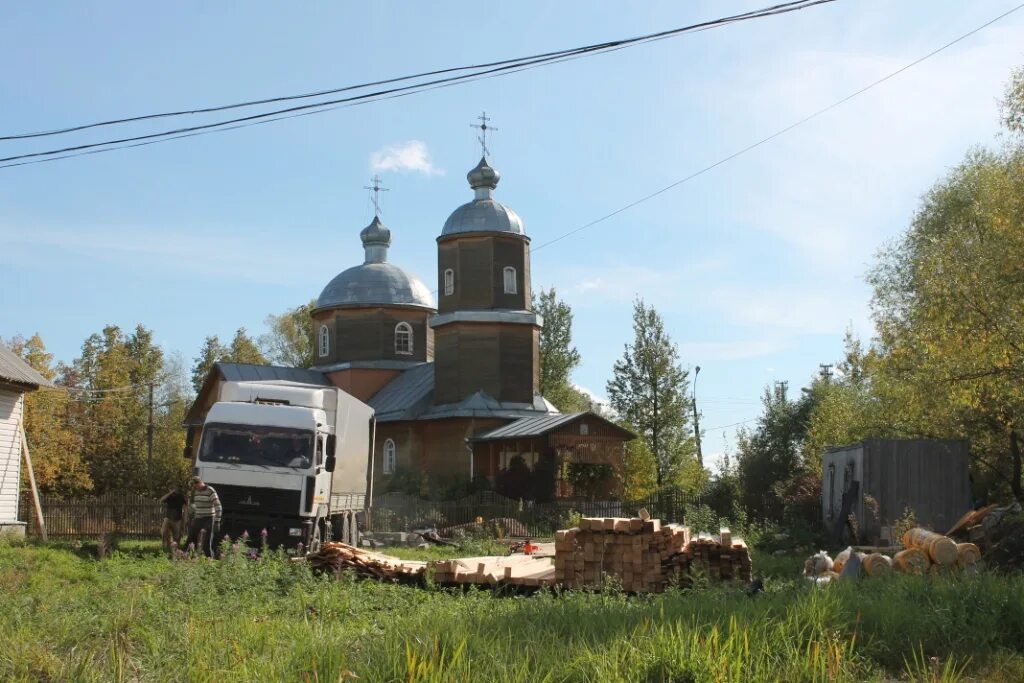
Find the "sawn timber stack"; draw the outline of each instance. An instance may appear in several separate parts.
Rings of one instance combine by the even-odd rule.
[[[557,532],[555,544],[555,582],[567,588],[602,588],[610,578],[628,592],[662,592],[672,579],[688,580],[692,569],[698,567],[711,580],[751,579],[751,563],[746,545],[739,539],[733,539],[726,528],[717,539],[705,534],[693,540],[690,527],[672,524],[662,525],[659,520],[642,516],[635,518],[583,518],[579,527]]]

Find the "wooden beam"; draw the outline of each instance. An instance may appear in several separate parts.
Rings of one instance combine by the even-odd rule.
[[[34,471],[31,460],[25,432],[23,422],[19,422],[19,430],[23,454],[29,478],[34,506],[42,538],[44,542],[48,542],[48,536],[43,516],[39,494],[34,475]]]

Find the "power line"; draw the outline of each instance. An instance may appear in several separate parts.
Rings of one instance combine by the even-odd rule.
[[[705,428],[705,431],[710,432],[718,430],[741,425],[756,421],[760,418],[751,418],[749,419],[729,424],[712,427]]]
[[[773,6],[697,24],[626,39],[621,39],[521,57],[473,65],[446,68],[302,94],[280,96],[229,104],[191,108],[174,111],[142,115],[103,121],[50,130],[0,136],[0,141],[60,135],[95,128],[156,119],[216,112],[288,101],[306,99],[423,78],[459,72],[511,65],[530,60],[553,58],[579,53],[603,51],[613,47],[634,45],[662,38],[672,37],[703,27],[710,27],[751,18],[758,18],[797,10],[835,0],[796,0]]]
[[[301,105],[222,121],[136,136],[79,145],[0,158],[0,162],[7,162],[48,157],[67,158],[81,155],[72,153],[101,148],[119,149],[138,145],[124,144],[149,140],[179,139],[200,131],[218,132],[293,117],[299,112],[310,114],[333,110],[340,105],[362,104],[392,97],[414,94],[428,90],[521,71],[526,69],[570,60],[593,54],[615,51],[636,45],[738,22],[767,17],[797,11],[837,0],[798,0],[749,12],[629,39],[619,40],[497,63],[501,65],[492,68],[458,67],[440,72],[475,70],[470,73],[342,98]],[[185,114],[191,112],[177,112],[103,122],[54,131],[6,136],[0,140],[61,134],[98,126],[143,119]],[[245,106],[253,106],[256,102],[207,108],[212,111]],[[315,95],[301,95],[276,99],[282,101]],[[394,82],[416,78],[411,76],[383,81]],[[336,91],[362,88],[367,86],[350,86]],[[15,163],[0,166],[3,168],[25,164]],[[46,161],[57,159],[40,159]]]
[[[1022,3],[936,49],[889,74],[775,132],[770,135],[694,172],[687,176],[632,202],[601,217],[530,249],[532,253],[556,243],[568,237],[607,220],[700,176],[740,156],[777,138],[887,81],[995,23],[1024,7]]]

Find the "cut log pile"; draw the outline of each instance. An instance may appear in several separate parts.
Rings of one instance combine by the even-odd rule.
[[[918,575],[948,573],[975,569],[981,557],[979,547],[972,543],[958,543],[946,536],[921,528],[912,528],[902,536],[903,549],[890,556],[882,553],[880,548],[851,547],[839,553],[832,560],[823,550],[805,562],[804,575],[821,583],[838,578],[855,578],[863,574],[870,576],[887,576],[895,572]]]
[[[694,568],[700,567],[711,580],[750,579],[751,565],[748,550],[741,540],[734,540],[726,528],[717,539],[705,534],[693,540],[689,527],[672,524],[662,525],[658,519],[651,519],[642,513],[638,518],[583,518],[579,527],[557,532],[555,542],[555,582],[569,588],[602,588],[610,578],[628,592],[662,592],[673,578],[685,576]]]

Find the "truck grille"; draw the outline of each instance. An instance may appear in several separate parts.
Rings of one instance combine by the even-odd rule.
[[[295,516],[300,514],[300,500],[301,496],[300,491],[258,487],[217,484],[214,485],[225,511],[225,516],[231,516],[235,514],[282,515],[290,515]]]

